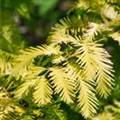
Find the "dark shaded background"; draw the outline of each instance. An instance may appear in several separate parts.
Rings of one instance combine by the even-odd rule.
[[[26,37],[27,37],[30,46],[31,45],[37,45],[43,43],[45,43],[47,37],[51,28],[52,27],[53,27],[55,23],[59,21],[59,19],[65,16],[66,16],[66,12],[68,11],[72,4],[74,0],[32,0],[33,4],[30,4],[29,9],[29,14],[21,14],[21,16],[16,15],[14,18],[16,22],[19,26],[20,33]]]

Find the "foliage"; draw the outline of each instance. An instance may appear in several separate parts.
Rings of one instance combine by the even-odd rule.
[[[111,61],[111,56],[109,52],[105,49],[104,45],[107,41],[114,40],[120,42],[119,30],[120,26],[120,2],[116,0],[78,0],[72,7],[68,12],[67,16],[60,20],[51,31],[49,36],[47,39],[47,43],[36,47],[31,47],[24,49],[25,45],[20,36],[18,32],[17,24],[12,21],[3,21],[1,30],[2,42],[3,45],[7,44],[10,47],[4,48],[6,47],[1,48],[0,68],[1,76],[1,88],[0,98],[1,102],[0,104],[1,108],[0,115],[1,120],[17,119],[30,120],[39,119],[48,120],[67,120],[67,113],[62,107],[61,103],[63,102],[70,106],[74,106],[72,109],[73,111],[81,113],[85,119],[103,119],[104,116],[106,116],[105,120],[107,120],[109,115],[111,116],[111,120],[119,119],[120,108],[119,101],[114,103],[116,105],[108,105],[103,108],[104,112],[100,112],[95,118],[91,118],[97,113],[100,98],[108,98],[112,91],[114,86],[114,75],[113,64]],[[17,5],[22,7],[16,8],[19,14],[27,19],[31,19],[30,18],[29,8],[27,4],[27,1],[23,2],[18,1]],[[3,11],[7,12],[4,5],[10,4],[5,2],[2,7]],[[4,14],[5,18],[8,15],[12,15],[13,13]],[[15,44],[14,40],[18,37],[18,41]],[[19,48],[15,46],[19,44]]]
[[[92,119],[93,120],[105,120],[103,119],[108,120],[120,120],[120,102],[119,101],[115,101],[113,105],[109,105],[104,107],[104,111],[103,112],[98,114],[97,116]]]
[[[38,1],[40,0],[33,0],[33,1],[36,5],[40,5],[41,7],[39,11],[40,16],[44,16],[45,14],[51,10],[51,8],[53,8],[58,1],[59,0],[53,0],[49,1],[49,0],[46,2],[43,1],[45,0]]]

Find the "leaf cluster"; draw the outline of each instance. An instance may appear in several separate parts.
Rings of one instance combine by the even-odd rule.
[[[120,42],[119,31],[120,26],[119,1],[115,0],[100,0],[96,1],[88,0],[78,0],[72,7],[68,13],[67,17],[60,20],[51,31],[49,36],[47,40],[48,43],[40,46],[27,48],[26,50],[21,50],[17,56],[13,57],[13,62],[11,59],[7,59],[7,53],[5,58],[2,59],[0,71],[5,75],[9,70],[10,74],[2,86],[3,92],[10,91],[11,97],[7,96],[7,101],[15,99],[19,104],[19,101],[26,99],[29,101],[29,105],[33,104],[41,106],[45,106],[51,104],[53,99],[54,101],[56,97],[56,99],[64,102],[69,105],[76,105],[77,111],[81,113],[84,118],[91,118],[97,111],[99,104],[99,97],[106,98],[110,95],[114,85],[114,75],[113,64],[111,61],[111,56],[108,51],[104,47],[104,43],[110,39]],[[58,106],[53,111],[60,120],[66,119],[66,117],[64,118]],[[2,106],[3,111],[1,117],[9,113],[4,110],[9,109],[9,107]],[[22,111],[20,116],[24,116],[24,110],[20,107],[18,108]],[[14,104],[14,110],[10,108],[10,114],[17,109]],[[24,119],[34,119],[31,114]],[[13,104],[8,102],[5,106],[11,106]],[[48,120],[48,117],[44,118]],[[13,87],[13,89],[10,88]]]

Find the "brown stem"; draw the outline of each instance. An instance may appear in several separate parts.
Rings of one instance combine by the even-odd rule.
[[[5,95],[6,94],[8,98],[12,98],[11,94],[8,92],[6,88],[2,87],[1,87],[3,91],[4,93],[5,91]]]

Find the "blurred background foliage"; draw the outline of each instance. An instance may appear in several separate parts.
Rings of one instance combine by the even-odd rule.
[[[7,59],[11,59],[13,57],[15,57],[20,49],[24,49],[29,46],[33,46],[40,45],[44,43],[46,43],[46,39],[49,34],[49,31],[60,18],[64,17],[74,1],[77,1],[75,0],[1,0],[0,2],[1,6],[1,10],[0,8],[1,14],[0,33],[1,37],[0,44],[1,51],[6,51],[6,53],[1,52],[1,58],[3,54],[7,56],[7,53],[11,53],[11,57],[7,57]],[[20,109],[14,106],[14,109],[16,109],[16,116],[12,116],[12,109],[10,116],[5,120],[33,120],[31,119],[38,120],[84,120],[84,119],[81,115],[77,113],[73,106],[67,106],[65,103],[57,102],[55,104],[51,104],[44,107],[33,105],[29,106],[31,102],[32,101],[26,100],[29,102],[27,103],[21,100],[20,104],[24,104],[24,107]],[[115,86],[112,95],[106,100],[101,100],[101,104],[100,108],[99,113],[93,120],[109,120],[110,116],[112,120],[114,120],[114,114],[119,113],[120,115],[120,48],[117,42],[111,40],[105,43],[105,48],[109,51],[112,56],[112,60],[114,64],[115,76]],[[6,96],[3,100],[10,99],[10,100],[9,103],[4,104],[8,104],[14,101],[12,100]],[[0,74],[1,81],[4,81],[5,77],[4,77]],[[1,94],[0,98],[4,94],[5,90],[1,90]],[[21,118],[19,110],[20,112],[21,110],[24,114]],[[25,114],[23,108],[27,109],[27,111]],[[118,120],[120,120],[120,116],[118,116]],[[4,102],[5,101],[0,101],[0,102]],[[15,55],[13,56],[12,56],[14,53]],[[75,11],[78,12],[80,11]],[[7,115],[7,110],[6,113]]]
[[[71,0],[46,0],[48,1],[40,0],[13,0],[11,3],[11,0],[2,0],[1,3],[2,3],[1,6],[2,11],[1,13],[2,19],[4,19],[1,23],[1,25],[3,25],[7,23],[16,22],[17,26],[19,26],[19,32],[23,35],[28,38],[28,43],[32,45],[36,45],[40,43],[45,43],[45,39],[47,36],[50,29],[61,17],[65,16],[66,11],[71,7],[73,1]],[[9,20],[8,18],[9,16]]]

